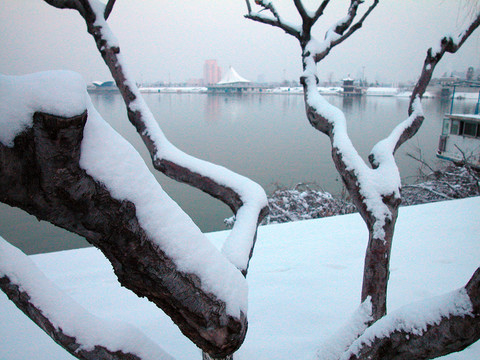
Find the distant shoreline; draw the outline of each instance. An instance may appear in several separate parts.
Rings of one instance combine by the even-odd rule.
[[[141,93],[154,94],[152,93],[170,94],[208,94],[231,95],[258,94],[281,95],[303,95],[303,87],[287,87],[265,88],[253,88],[252,90],[239,92],[214,92],[205,87],[142,87],[138,89]],[[410,98],[411,91],[405,91],[399,88],[377,87],[365,88],[365,92],[359,97],[380,97],[403,98]],[[318,87],[319,91],[321,95],[344,96],[341,87]],[[478,92],[455,92],[455,100],[466,100],[477,101],[479,97]],[[96,94],[113,93],[119,93],[118,88],[101,89],[99,88],[89,88],[87,92]],[[441,97],[433,92],[426,92],[423,98],[439,98]]]

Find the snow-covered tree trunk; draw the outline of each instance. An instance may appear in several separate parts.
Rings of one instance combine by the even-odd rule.
[[[351,142],[347,132],[347,123],[343,112],[330,104],[321,96],[317,88],[316,65],[328,55],[333,47],[341,43],[362,27],[363,23],[378,4],[379,0],[373,0],[360,16],[360,10],[364,0],[351,0],[345,17],[332,25],[327,31],[322,41],[318,41],[311,36],[312,27],[322,15],[330,1],[321,1],[314,11],[308,10],[301,0],[292,0],[302,20],[301,26],[296,26],[282,18],[277,10],[273,1],[259,0],[255,2],[260,10],[256,12],[248,0],[246,18],[279,28],[299,41],[302,53],[303,74],[300,81],[303,85],[307,118],[312,126],[330,138],[332,149],[332,159],[354,203],[368,228],[369,236],[365,259],[364,272],[361,299],[363,303],[369,302],[371,306],[371,313],[367,323],[371,325],[386,315],[387,283],[388,285],[390,256],[395,225],[401,200],[400,190],[401,186],[400,175],[394,157],[396,150],[406,141],[416,134],[424,119],[420,101],[430,80],[435,67],[445,52],[455,52],[480,24],[480,14],[458,38],[447,37],[442,40],[438,49],[428,51],[422,73],[412,94],[408,112],[408,118],[397,126],[388,137],[375,145],[368,158],[369,166],[359,155]],[[415,346],[407,345],[406,353]]]

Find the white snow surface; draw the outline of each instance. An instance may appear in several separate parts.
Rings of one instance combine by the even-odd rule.
[[[372,320],[372,308],[371,299],[369,296],[366,301],[363,302],[353,314],[349,320],[322,343],[316,355],[316,359],[321,360],[338,360],[341,356],[351,345],[365,330],[367,327],[368,322]]]
[[[85,91],[86,85],[79,74],[68,71],[47,71],[21,76],[8,76],[0,74],[0,142],[5,145],[11,147],[16,136],[32,125],[34,112],[41,112],[69,117],[81,114],[86,110],[85,101],[87,95]]]
[[[343,324],[352,325],[352,314],[359,308],[364,256],[368,235],[362,219],[358,214],[340,216],[259,227],[258,239],[248,276],[249,288],[249,328],[245,342],[235,356],[235,360],[312,360],[327,341],[332,347],[348,344],[350,340],[332,335],[341,332]],[[400,208],[393,245],[387,309],[391,312],[411,303],[441,296],[465,285],[479,264],[480,254],[480,197]],[[82,306],[95,315],[131,323],[178,360],[202,359],[200,350],[184,337],[167,316],[147,300],[138,298],[132,293],[119,285],[108,262],[97,249],[88,248],[30,256],[30,258],[46,276]],[[0,291],[0,358],[7,360],[69,360],[74,358],[57,345],[22,313]],[[477,360],[480,356],[480,341],[463,351],[441,358],[445,360]],[[228,231],[206,234],[215,244],[220,244]]]
[[[114,352],[119,351],[135,354],[143,359],[158,360],[173,360],[173,358],[164,351],[160,347],[132,325],[119,321],[106,320],[93,315],[87,311],[73,299],[62,291],[37,268],[33,261],[19,250],[0,237],[0,277],[7,276],[13,284],[18,285],[22,291],[27,292],[33,304],[38,309],[47,317],[56,329],[61,329],[64,334],[76,338],[76,342],[81,345],[79,349],[88,350],[93,350],[96,345],[101,345]]]
[[[225,302],[227,311],[230,315],[238,317],[241,312],[247,313],[248,287],[243,275],[216,249],[193,222],[163,190],[149,170],[138,152],[106,123],[94,108],[87,94],[85,84],[80,77],[69,72],[58,72],[52,74],[56,87],[51,81],[50,72],[24,77],[9,77],[8,82],[13,84],[20,81],[19,91],[3,94],[5,103],[19,105],[16,116],[2,118],[0,133],[9,132],[10,127],[19,130],[31,125],[31,116],[33,112],[46,109],[50,113],[63,116],[80,114],[88,107],[88,118],[82,143],[80,165],[90,175],[98,181],[102,182],[114,197],[120,200],[129,200],[135,204],[137,218],[151,240],[163,250],[174,262],[179,270],[197,275],[201,280],[202,288],[206,291],[212,293]],[[27,89],[41,89],[44,81],[52,92],[44,94],[39,99]],[[64,102],[64,96],[71,96],[70,100]],[[22,97],[21,89],[26,91]],[[21,104],[22,98],[26,104]]]
[[[118,53],[117,58],[126,78],[125,83],[137,98],[129,106],[132,111],[140,111],[146,127],[145,133],[149,135],[156,147],[155,160],[163,159],[168,160],[201,175],[212,179],[219,184],[233,189],[241,198],[243,205],[236,215],[236,221],[230,233],[226,238],[222,251],[229,261],[241,270],[247,269],[251,250],[253,246],[258,217],[261,209],[267,205],[267,197],[262,187],[248,178],[235,173],[223,167],[196,158],[185,153],[170,143],[159,126],[154,116],[145,102],[132,76],[129,75],[128,67],[123,59],[122,55]],[[106,34],[106,47],[119,46],[103,16],[105,5],[96,0],[90,0],[97,14],[95,25],[102,27],[102,34]]]

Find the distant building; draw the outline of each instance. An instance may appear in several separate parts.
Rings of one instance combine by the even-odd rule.
[[[361,96],[362,92],[360,87],[355,86],[354,81],[355,80],[348,77],[342,80],[342,85],[343,91],[342,93],[344,97],[355,96]]]
[[[221,73],[221,69],[218,65],[216,60],[214,59],[209,59],[211,60],[206,60],[204,66],[204,84],[206,85],[210,85],[218,83],[221,79],[222,74]]]
[[[119,91],[114,81],[94,81],[91,85],[87,87],[87,90],[91,92],[98,92],[115,91]]]
[[[237,73],[233,67],[230,67],[229,70],[220,81],[213,85],[208,85],[208,91],[212,93],[239,93],[250,92],[256,89],[256,87],[252,86],[250,81],[244,78]]]

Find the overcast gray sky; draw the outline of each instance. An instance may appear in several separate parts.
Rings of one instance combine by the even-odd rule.
[[[261,74],[269,81],[298,79],[301,73],[300,50],[296,40],[278,29],[244,19],[246,8],[244,0],[118,0],[108,21],[120,43],[121,50],[136,81],[183,81],[190,78],[201,78],[204,60],[214,58],[225,69],[232,65],[243,77],[255,81]],[[336,80],[346,76],[358,77],[364,72],[369,81],[401,81],[418,77],[426,49],[437,42],[445,33],[457,33],[466,23],[465,7],[472,1],[466,0],[383,0],[356,34],[335,49],[319,67],[319,77],[324,80],[333,75]],[[76,11],[55,9],[41,0],[0,0],[0,72],[6,74],[21,74],[50,69],[70,69],[81,73],[87,82],[111,78],[96,49],[93,39],[87,34],[83,20]],[[477,32],[458,54],[446,56],[435,75],[454,70],[466,70],[468,66],[480,67],[480,36]],[[336,0],[330,7],[318,27],[318,36],[336,20],[345,15],[348,0]],[[284,18],[294,22],[298,20],[290,0],[277,0],[279,9]],[[314,0],[304,2],[313,8]]]

